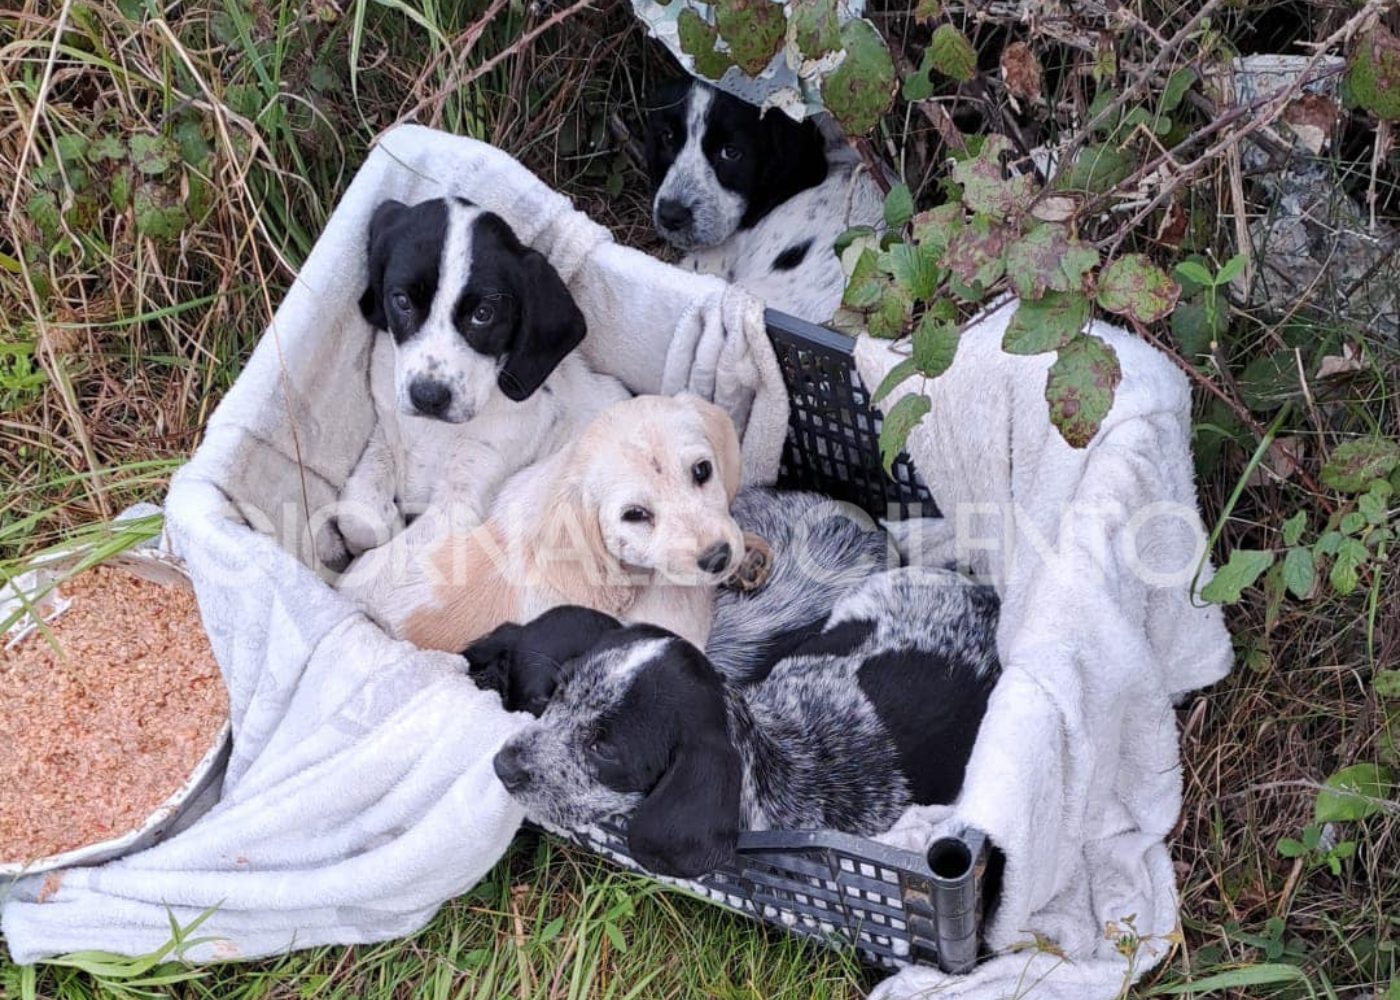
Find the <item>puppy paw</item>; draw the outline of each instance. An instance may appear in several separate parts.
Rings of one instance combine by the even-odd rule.
[[[357,555],[384,544],[402,529],[404,525],[397,508],[392,502],[373,504],[350,504],[343,500],[342,505],[347,508],[341,511],[336,520],[337,527],[351,555]]]
[[[744,555],[737,569],[727,582],[727,586],[739,592],[750,593],[761,589],[766,583],[771,572],[773,556],[771,548],[766,541],[757,535],[750,532],[744,532],[745,550]]]

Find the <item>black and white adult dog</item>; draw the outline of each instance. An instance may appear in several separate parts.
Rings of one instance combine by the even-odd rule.
[[[781,660],[764,680],[746,688],[729,687],[699,649],[653,626],[623,626],[606,616],[561,620],[576,609],[559,609],[521,628],[489,637],[466,654],[475,675],[505,677],[547,661],[562,662],[558,686],[539,718],[505,742],[493,761],[498,778],[534,819],[566,829],[626,816],[629,852],[636,861],[658,874],[693,878],[729,861],[741,829],[831,829],[869,836],[885,831],[912,804],[950,803],[955,799],[999,668],[994,650],[998,605],[994,592],[947,571],[907,568],[879,574],[839,602],[824,630]]]
[[[371,353],[370,387],[378,420],[373,435],[341,493],[338,524],[352,554],[383,544],[445,487],[446,497],[482,515],[494,491],[511,473],[557,450],[606,406],[629,395],[617,380],[593,372],[573,350],[585,339],[586,322],[560,277],[541,254],[524,246],[502,218],[463,199],[433,199],[411,206],[390,200],[377,206],[368,230],[367,286],[359,304],[364,318],[380,332]]]
[[[829,148],[817,125],[809,120],[797,124],[777,108],[762,114],[756,107],[705,84],[680,80],[658,91],[648,118],[647,158],[654,190],[653,221],[662,238],[687,253],[680,265],[738,283],[772,307],[817,323],[829,320],[840,303],[845,281],[833,248],[836,238],[852,225],[878,225],[883,217],[883,198],[878,186],[847,147]]]

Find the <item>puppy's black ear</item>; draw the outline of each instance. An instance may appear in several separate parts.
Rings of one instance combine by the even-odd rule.
[[[384,310],[382,289],[384,273],[387,261],[387,235],[395,228],[407,210],[403,203],[393,200],[387,200],[376,207],[370,222],[367,246],[368,278],[366,289],[359,302],[362,315],[375,329],[387,329],[387,320]]]
[[[503,393],[512,401],[523,401],[536,391],[568,353],[581,343],[586,333],[586,321],[559,275],[541,253],[525,249],[521,260],[523,300],[519,325],[508,357],[498,376],[498,384]]]
[[[764,180],[763,189],[770,193],[774,206],[799,191],[821,183],[826,177],[828,170],[824,139],[815,123],[810,120],[796,122],[778,108],[771,108],[761,117],[768,150],[764,159]]]
[[[509,688],[509,678],[515,664],[515,652],[525,631],[519,624],[507,623],[498,627],[469,646],[462,654],[467,659],[469,676],[480,688],[497,692],[505,701]]]
[[[740,822],[741,760],[729,734],[722,682],[697,649],[681,654],[695,659],[678,661],[681,677],[669,685],[673,690],[673,731],[679,735],[667,769],[631,815],[628,826],[630,856],[654,873],[684,878],[700,876],[729,861],[736,847]]]
[[[733,858],[739,832],[741,765],[738,753],[725,734],[710,733],[683,738],[672,763],[656,786],[634,811],[628,825],[629,848],[632,858],[654,873],[687,879],[706,874]]]

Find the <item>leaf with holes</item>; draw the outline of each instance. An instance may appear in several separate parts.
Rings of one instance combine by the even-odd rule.
[[[948,248],[947,257],[952,272],[964,284],[986,290],[1002,277],[1005,266],[1005,248],[1009,232],[1006,227],[985,217],[974,217],[971,223],[955,235]]]
[[[932,296],[938,285],[939,269],[932,255],[916,244],[896,243],[880,257],[880,268],[892,276],[898,285],[914,300],[926,300]]]
[[[962,201],[973,212],[1001,219],[1019,213],[1028,207],[1034,194],[1034,179],[1028,176],[1007,176],[1000,157],[1010,149],[1010,144],[1006,137],[996,134],[987,137],[982,149],[976,157],[954,163],[952,180],[963,189]]]
[[[1358,39],[1348,63],[1347,81],[1352,98],[1362,107],[1379,118],[1391,120],[1400,119],[1400,41],[1382,23],[1378,22]]]
[[[910,357],[902,360],[891,369],[882,380],[871,398],[872,402],[877,404],[884,400],[894,389],[913,376],[919,374],[914,357]]]
[[[961,333],[954,309],[930,309],[923,314],[913,332],[913,360],[920,373],[931,378],[939,376],[949,368],[954,360]],[[945,300],[944,305],[951,307]]]
[[[1082,448],[1089,444],[1112,405],[1115,391],[1121,380],[1121,369],[1116,353],[1111,346],[1097,337],[1081,334],[1061,348],[1048,374],[1045,397],[1050,406],[1051,421],[1071,447]]]
[[[894,463],[904,448],[911,431],[931,409],[931,401],[923,395],[912,393],[904,396],[885,414],[879,437],[879,446],[886,475],[890,474]]]
[[[1288,589],[1298,600],[1304,600],[1311,594],[1315,579],[1315,561],[1311,549],[1298,547],[1289,549],[1283,564],[1283,578]]]
[[[841,47],[839,24],[837,17],[837,0],[790,0],[787,33],[788,42],[805,60],[817,60]]]
[[[1232,551],[1226,564],[1218,569],[1213,578],[1201,589],[1200,597],[1207,602],[1221,604],[1233,604],[1239,601],[1244,590],[1254,584],[1260,576],[1273,564],[1275,557],[1273,553],[1265,550],[1236,549]]]
[[[1181,291],[1180,286],[1142,254],[1131,254],[1112,262],[1100,275],[1097,299],[1099,305],[1108,311],[1124,315],[1144,324],[1151,323],[1166,317],[1175,306]]]
[[[702,76],[712,80],[718,80],[735,63],[730,55],[716,50],[719,35],[717,29],[705,21],[703,17],[692,8],[687,7],[680,12],[677,23],[678,38],[681,51],[693,58],[695,71]]]
[[[1334,450],[1330,459],[1321,471],[1322,482],[1330,488],[1347,493],[1359,493],[1367,489],[1372,481],[1384,478],[1400,465],[1400,444],[1385,438],[1357,440],[1345,443]]]
[[[898,230],[913,217],[914,205],[912,194],[907,184],[901,182],[891,187],[884,204],[884,215],[886,226],[892,230]]]
[[[1048,292],[1039,300],[1022,299],[1005,332],[1002,347],[1008,353],[1019,355],[1031,355],[1061,349],[1082,332],[1089,319],[1090,304],[1086,296],[1079,292]]]
[[[841,28],[841,38],[846,55],[840,66],[825,78],[821,86],[822,99],[827,109],[849,135],[863,135],[875,126],[892,104],[897,76],[891,56],[881,36],[872,23],[862,18],[856,18]]]
[[[716,7],[716,19],[720,36],[729,47],[731,57],[746,74],[753,78],[763,71],[782,47],[787,28],[783,5],[772,0],[727,0]]]
[[[1360,763],[1342,769],[1328,778],[1319,792],[1315,807],[1315,822],[1321,823],[1358,821],[1381,812],[1384,804],[1390,800],[1394,774],[1387,768],[1375,763]]]
[[[1077,292],[1084,288],[1084,275],[1098,264],[1099,256],[1097,250],[1070,235],[1066,227],[1056,224],[1046,224],[1037,227],[1010,246],[1006,256],[1006,273],[1013,287],[1023,299],[1039,299],[1046,291]]]
[[[928,47],[928,60],[932,68],[943,75],[964,83],[972,79],[976,71],[977,57],[976,52],[964,34],[951,23],[944,23],[935,30]]]
[[[170,168],[179,158],[178,148],[171,141],[160,135],[137,134],[132,136],[129,141],[131,162],[140,173],[150,176],[162,174]]]

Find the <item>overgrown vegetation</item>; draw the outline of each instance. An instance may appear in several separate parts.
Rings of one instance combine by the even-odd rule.
[[[1400,997],[1400,854],[1393,777],[1400,760],[1400,594],[1394,554],[1400,471],[1400,330],[1397,275],[1396,14],[1390,5],[1206,0],[1203,4],[869,3],[869,27],[831,34],[822,0],[794,0],[812,19],[803,39],[755,33],[740,60],[760,60],[762,45],[858,43],[879,66],[845,118],[867,132],[858,145],[900,168],[887,210],[892,236],[849,235],[850,305],[877,332],[911,338],[910,370],[935,378],[956,351],[957,320],[1008,286],[1032,303],[1015,345],[1090,366],[1087,402],[1065,417],[1091,419],[1106,368],[1076,321],[1097,305],[1170,355],[1196,388],[1195,446],[1202,499],[1220,574],[1202,597],[1225,602],[1240,659],[1232,676],[1179,710],[1188,794],[1175,849],[1183,892],[1183,945],[1135,994]],[[649,82],[674,71],[621,4],[590,11],[585,3],[196,0],[164,9],[151,1],[27,3],[0,16],[0,560],[13,560],[160,491],[241,364],[377,131],[408,117],[500,144],[630,243],[654,250],[635,132]],[[855,997],[873,980],[859,968],[570,853],[525,844],[415,939],[374,947],[318,950],[250,967],[0,966],[8,996],[579,996]],[[1231,59],[1259,53],[1304,57],[1279,77],[1239,74]]]

